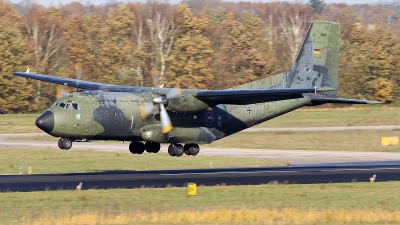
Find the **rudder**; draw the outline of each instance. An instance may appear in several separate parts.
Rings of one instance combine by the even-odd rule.
[[[290,69],[290,70],[285,73],[283,81],[284,82],[283,86],[286,88],[296,88],[327,87],[333,88],[337,90],[338,84],[338,76],[339,54],[340,45],[339,41],[340,35],[340,24],[328,21],[315,21],[311,23],[300,48]],[[328,95],[333,96],[337,96],[337,91]]]

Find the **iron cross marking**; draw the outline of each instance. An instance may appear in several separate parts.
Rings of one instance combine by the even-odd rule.
[[[249,107],[248,107],[246,111],[250,114],[251,114],[253,110]]]

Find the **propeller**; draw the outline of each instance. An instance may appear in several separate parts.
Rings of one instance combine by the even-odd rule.
[[[165,108],[165,104],[167,104],[168,100],[172,99],[179,98],[181,94],[181,90],[179,85],[176,85],[176,86],[164,96],[160,96],[160,94],[158,97],[154,98],[152,103],[143,103],[145,104],[139,106],[139,110],[141,118],[143,119],[147,118],[147,116],[151,114],[151,113],[158,104],[159,106],[160,113],[160,117],[162,128],[162,133],[165,133],[164,134],[168,132],[172,129],[172,124],[169,116],[166,109]]]

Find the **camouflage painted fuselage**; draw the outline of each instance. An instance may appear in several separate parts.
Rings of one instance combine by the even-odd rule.
[[[54,115],[54,129],[49,133],[54,136],[70,138],[78,140],[82,139],[95,140],[148,141],[162,143],[166,143],[172,140],[177,143],[196,143],[200,144],[209,143],[288,112],[311,103],[307,98],[246,105],[220,105],[195,112],[168,112],[174,128],[166,134],[162,134],[160,119],[158,110],[154,110],[153,114],[145,119],[140,118],[139,105],[151,101],[153,94],[151,89],[138,93],[109,92],[99,91],[86,91],[73,93],[59,99],[55,103],[75,103],[79,104],[79,109],[68,109],[55,106],[49,109]],[[184,89],[181,96],[190,96],[193,90],[188,90],[188,95]],[[182,102],[188,97],[182,97],[173,101]]]

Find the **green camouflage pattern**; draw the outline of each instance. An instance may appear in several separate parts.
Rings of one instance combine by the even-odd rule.
[[[153,98],[168,93],[169,89],[149,88],[141,88],[134,92],[111,92],[99,90],[92,90],[73,93],[58,99],[54,105],[49,109],[54,115],[54,128],[49,134],[58,137],[63,137],[75,140],[110,140],[133,141],[146,141],[162,143],[190,143],[205,144],[225,137],[304,106],[312,105],[312,99],[319,97],[337,97],[339,48],[340,24],[326,21],[316,21],[311,24],[300,49],[289,71],[231,88],[234,89],[291,88],[332,87],[335,91],[318,94],[304,94],[304,98],[245,105],[221,104],[211,108],[204,102],[196,98],[196,93],[202,90],[183,90],[180,97],[169,101],[167,108],[173,126],[172,130],[166,134],[162,133],[159,111],[156,107],[150,116],[142,120],[139,110],[139,105],[152,102]],[[67,109],[55,105],[59,103],[74,103],[79,105],[79,109]]]

